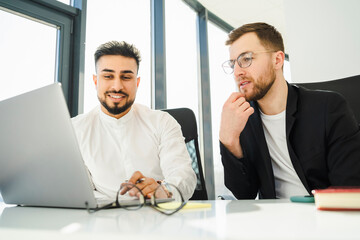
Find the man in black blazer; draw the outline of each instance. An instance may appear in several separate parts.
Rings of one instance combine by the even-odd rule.
[[[313,189],[320,189],[332,186],[360,186],[360,133],[359,126],[350,108],[342,96],[333,92],[308,90],[286,82],[283,75],[284,47],[281,35],[274,27],[264,23],[253,23],[244,25],[230,33],[226,44],[229,45],[230,60],[223,64],[223,69],[229,73],[233,73],[239,92],[232,93],[223,106],[220,129],[220,147],[224,169],[226,187],[239,199],[254,199],[259,193],[259,198],[288,198],[293,195],[309,195]]]

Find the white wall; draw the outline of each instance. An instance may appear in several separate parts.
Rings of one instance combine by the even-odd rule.
[[[360,74],[360,0],[292,0],[290,1],[284,0],[286,29],[288,42],[286,52],[288,52],[290,57],[291,71],[292,82],[311,82],[331,80]]]

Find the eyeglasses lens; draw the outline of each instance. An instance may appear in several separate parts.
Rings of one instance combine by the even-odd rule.
[[[226,74],[231,74],[233,72],[234,66],[234,62],[233,60],[229,60],[225,62],[224,62],[222,66],[223,69]]]
[[[129,210],[136,210],[142,207],[145,203],[145,198],[142,193],[140,189],[133,184],[127,183],[122,183],[117,195],[117,201],[120,207],[125,208]]]
[[[244,53],[240,55],[237,59],[237,61],[239,65],[241,68],[245,68],[250,66],[252,62],[252,53],[250,52],[246,53]]]
[[[250,66],[252,62],[252,52],[246,52],[244,53],[239,55],[237,59],[236,60],[238,64],[241,68],[246,68]],[[232,74],[234,70],[235,64],[235,60],[229,60],[225,62],[224,62],[222,66],[223,69],[226,74]]]
[[[164,213],[170,214],[177,211],[182,208],[184,204],[184,200],[180,192],[174,185],[166,183],[167,184],[161,184],[156,190],[154,194],[154,207],[158,209],[160,211]]]

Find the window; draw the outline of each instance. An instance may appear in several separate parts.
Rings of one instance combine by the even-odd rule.
[[[224,174],[223,167],[221,162],[219,144],[219,130],[222,107],[225,102],[232,92],[236,91],[236,86],[234,81],[232,75],[225,74],[221,66],[229,57],[229,51],[227,46],[224,45],[227,38],[227,33],[219,28],[209,21],[208,22],[208,36],[209,46],[213,46],[209,50],[210,81],[211,91],[212,134],[213,144],[213,160],[214,166],[215,188],[215,196],[227,194],[231,196],[231,192],[224,186]]]
[[[198,108],[198,74],[197,70],[198,66],[197,59],[196,32],[196,13],[181,1],[166,1],[165,6],[165,23],[166,45],[166,73],[167,95],[167,108],[171,108],[186,107],[192,109],[199,125]]]
[[[63,3],[69,5],[71,4],[71,0],[56,0]]]
[[[143,104],[149,107],[151,106],[151,98],[150,49],[151,45],[150,36],[150,2],[146,0],[118,1],[119,0],[105,0],[101,1],[88,1],[87,6],[86,40],[85,59],[84,99],[84,112],[87,112],[99,104],[92,76],[95,72],[95,65],[93,56],[98,46],[106,42],[114,40],[119,41],[125,41],[136,46],[140,51],[142,59],[140,66],[138,76],[141,78],[135,102]]]
[[[284,61],[283,71],[285,80],[288,80],[286,81],[290,83],[292,82],[291,77],[291,75],[290,62],[287,60]]]
[[[1,74],[0,83],[0,101],[35,89],[55,82],[56,52],[57,29],[54,26],[48,25],[20,16],[1,10],[0,11],[0,29],[1,33],[0,44],[0,50],[1,54],[0,63]]]
[[[56,1],[36,1],[20,0],[14,1],[0,0],[1,17],[0,26],[2,33],[1,43],[2,59],[6,63],[1,62],[2,66],[0,68],[9,68],[2,70],[2,74],[7,71],[8,75],[0,80],[0,85],[5,81],[9,84],[13,84],[15,80],[11,80],[16,77],[17,85],[14,95],[24,92],[55,82],[61,82],[65,98],[68,104],[69,111],[72,117],[77,114],[79,105],[78,94],[79,82],[82,82],[83,74],[82,54],[84,47],[84,33],[81,19],[85,17],[85,10],[80,9],[87,4],[79,0],[72,1],[80,7],[76,8]],[[4,88],[8,97],[15,87],[10,85]],[[4,57],[4,47],[6,47],[6,57]],[[11,76],[9,77],[9,69],[11,69]],[[25,87],[29,82],[31,87]],[[9,49],[14,51],[9,54]],[[5,96],[2,92],[0,96]],[[14,70],[17,65],[18,69]],[[73,31],[75,27],[77,31]]]

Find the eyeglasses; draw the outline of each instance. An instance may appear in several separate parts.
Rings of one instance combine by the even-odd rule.
[[[267,51],[249,52],[245,52],[239,55],[236,60],[238,64],[241,68],[246,68],[250,66],[252,64],[253,54],[276,52],[272,50],[273,51]],[[228,60],[222,64],[222,67],[223,69],[226,74],[232,74],[234,70],[235,64],[235,60]]]
[[[183,198],[182,194],[178,188],[172,184],[164,182],[161,182],[153,194],[150,199],[146,199],[142,192],[136,185],[129,183],[125,183],[121,184],[120,188],[117,192],[115,201],[100,208],[94,209],[87,209],[89,213],[92,213],[100,210],[112,208],[123,208],[127,210],[135,210],[139,209],[145,205],[149,205],[154,209],[166,215],[171,215],[177,212],[183,208],[186,203]],[[135,193],[135,197],[131,197],[127,194],[130,190]]]

